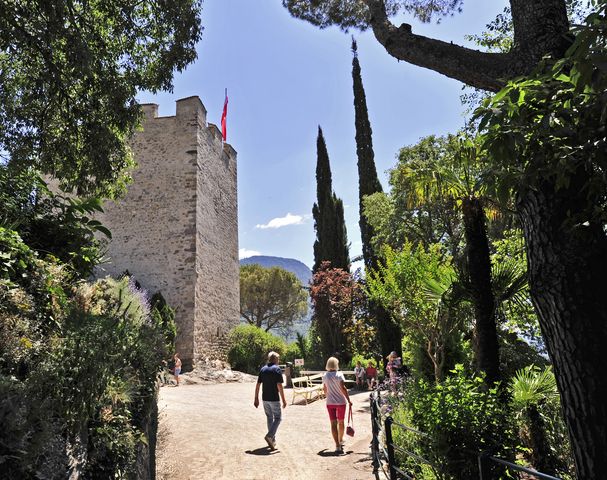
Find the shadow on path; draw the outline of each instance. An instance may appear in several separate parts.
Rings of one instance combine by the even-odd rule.
[[[326,449],[324,449],[320,451],[316,454],[322,457],[339,457],[351,454],[354,452],[352,450],[346,451],[339,453],[335,451]]]
[[[271,450],[270,447],[263,447],[253,450],[246,450],[245,452],[246,454],[262,456],[267,456],[279,453],[279,450]]]

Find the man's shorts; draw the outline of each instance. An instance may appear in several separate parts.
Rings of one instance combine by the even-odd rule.
[[[181,373],[181,368],[175,368],[174,371],[174,375],[177,376]]]
[[[343,421],[345,417],[346,408],[346,404],[340,404],[338,405],[327,405],[327,408],[329,415],[331,421],[335,421],[339,420]]]

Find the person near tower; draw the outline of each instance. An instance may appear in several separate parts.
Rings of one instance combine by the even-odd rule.
[[[280,367],[278,366],[279,354],[273,351],[268,354],[267,364],[261,368],[255,388],[254,407],[259,407],[259,391],[262,386],[262,398],[264,410],[267,420],[267,425],[268,431],[264,438],[271,450],[276,450],[276,433],[282,417],[281,404],[280,400],[282,400],[282,409],[287,407],[283,386],[283,379]]]

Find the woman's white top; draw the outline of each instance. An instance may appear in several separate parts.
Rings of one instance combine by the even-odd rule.
[[[345,378],[342,372],[338,371],[327,371],[323,376],[323,384],[327,386],[326,405],[339,405],[346,404],[346,399],[341,388],[341,382],[345,382]]]

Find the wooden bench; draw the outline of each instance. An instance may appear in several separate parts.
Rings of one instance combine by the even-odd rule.
[[[339,370],[344,375],[346,387],[351,388],[356,384],[355,375],[355,371],[345,371]],[[322,379],[322,375],[327,372],[316,371],[312,371],[304,370],[300,372],[303,375]],[[318,383],[322,384],[322,380]]]
[[[291,379],[293,387],[292,390],[292,405],[295,401],[295,398],[299,396],[303,397],[306,405],[310,401],[324,397],[324,392],[322,383],[312,383],[319,378],[322,379],[322,374],[319,375],[305,376],[293,378]]]
[[[341,371],[343,375],[344,374],[345,382],[345,383],[348,388],[352,388],[356,383],[355,371]],[[352,377],[353,378],[348,378],[348,377]]]

